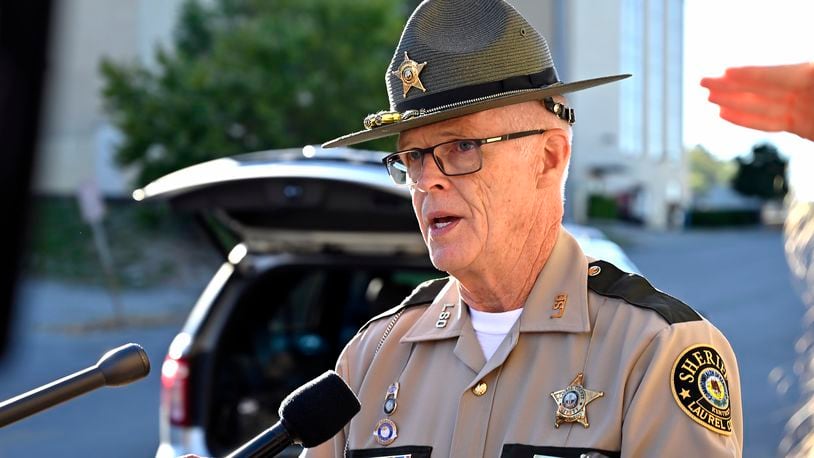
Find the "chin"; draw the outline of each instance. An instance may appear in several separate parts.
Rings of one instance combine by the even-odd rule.
[[[466,267],[469,263],[465,256],[455,250],[448,248],[438,248],[434,249],[431,247],[429,248],[430,258],[432,263],[436,269],[446,272],[452,275]]]

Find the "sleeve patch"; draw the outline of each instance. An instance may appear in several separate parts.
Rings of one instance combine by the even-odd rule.
[[[715,349],[708,345],[695,345],[685,349],[676,360],[673,367],[671,379],[672,394],[680,409],[694,421],[714,432],[727,436],[731,434],[732,428],[730,401],[726,367],[723,359]]]

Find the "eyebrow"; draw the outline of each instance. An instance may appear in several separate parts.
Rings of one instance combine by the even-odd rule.
[[[399,134],[399,138],[397,141],[397,150],[402,151],[413,149],[424,148],[446,142],[456,140],[465,139],[478,138],[476,134],[469,135],[460,133],[461,129],[450,128],[440,131],[437,136],[445,139],[423,147],[416,146],[402,147],[400,141],[402,137]]]
[[[444,137],[449,137],[450,140],[458,139],[463,138],[470,138],[470,136],[465,134],[460,134],[460,129],[447,129],[449,130],[440,131],[439,136]]]

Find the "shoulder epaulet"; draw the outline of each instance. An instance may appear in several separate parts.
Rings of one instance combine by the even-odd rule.
[[[438,294],[448,281],[450,277],[444,277],[437,279],[429,280],[422,283],[417,286],[410,295],[405,298],[400,304],[386,311],[375,316],[369,320],[360,328],[358,332],[363,332],[372,322],[394,315],[400,311],[411,306],[426,304],[431,302]]]
[[[660,315],[670,324],[702,320],[701,316],[689,306],[681,301],[660,291],[654,287],[644,278],[638,275],[622,271],[612,264],[605,261],[595,261],[590,264],[589,268],[588,287],[599,295],[621,299],[630,304],[635,306],[652,310]]]

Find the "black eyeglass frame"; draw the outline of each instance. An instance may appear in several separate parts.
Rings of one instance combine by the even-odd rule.
[[[483,163],[482,151],[479,160],[478,168],[470,171],[458,173],[448,173],[435,154],[435,149],[441,146],[453,143],[462,142],[472,142],[478,147],[489,144],[535,135],[539,135],[545,133],[546,129],[531,130],[515,132],[502,135],[479,139],[457,139],[443,142],[433,146],[425,148],[412,148],[396,152],[385,156],[382,160],[390,177],[396,184],[401,185],[407,184],[407,171],[403,172],[405,176],[405,182],[401,183],[397,180],[391,171],[396,158],[402,154],[412,152],[417,152],[421,153],[422,173],[423,171],[423,163],[425,155],[430,154],[438,168],[445,176],[461,176],[475,173],[481,170]]]

